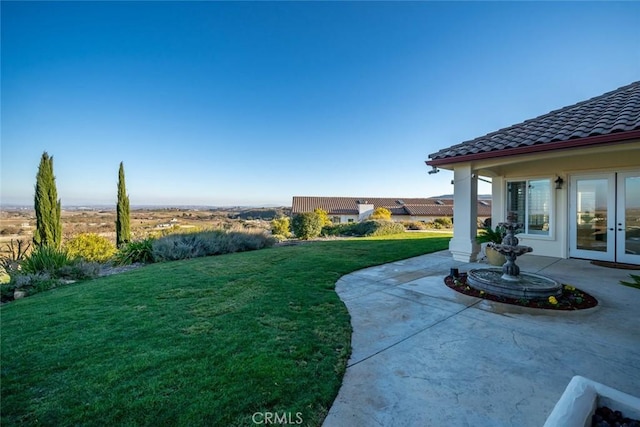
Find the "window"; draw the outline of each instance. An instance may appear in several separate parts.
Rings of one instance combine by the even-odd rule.
[[[507,214],[515,213],[517,222],[523,223],[524,228],[523,233],[528,234],[549,236],[550,232],[551,198],[551,179],[535,179],[537,180],[515,181],[507,182]]]

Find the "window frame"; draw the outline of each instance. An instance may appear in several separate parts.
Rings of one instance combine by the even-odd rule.
[[[552,176],[540,176],[538,177],[522,177],[505,179],[504,198],[505,218],[507,218],[510,212],[509,199],[510,195],[509,190],[509,185],[515,183],[520,183],[524,182],[525,187],[527,191],[524,199],[525,203],[524,209],[525,215],[524,219],[519,218],[518,221],[524,224],[524,230],[517,234],[531,239],[544,240],[555,240],[555,188]],[[532,181],[547,181],[549,186],[548,226],[548,231],[546,234],[540,233],[532,233],[529,228],[530,210],[530,186]]]

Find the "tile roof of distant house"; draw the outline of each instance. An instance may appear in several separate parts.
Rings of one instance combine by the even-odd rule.
[[[430,159],[426,163],[434,166],[471,160],[506,156],[534,152],[618,142],[631,139],[640,138],[640,81],[576,104],[559,109],[529,120],[450,147],[429,155]]]
[[[358,215],[358,203],[371,204],[374,208],[383,207],[389,209],[393,215],[426,216],[433,216],[437,217],[453,215],[453,199],[427,198],[378,198],[356,197],[334,197],[294,196],[292,203],[292,214],[312,211],[318,208],[326,211],[331,215]],[[491,216],[491,202],[484,200],[478,202],[478,216]]]

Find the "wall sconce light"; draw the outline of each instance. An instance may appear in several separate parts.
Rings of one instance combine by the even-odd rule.
[[[562,178],[558,176],[556,180],[554,181],[555,183],[555,189],[562,189],[564,181]]]

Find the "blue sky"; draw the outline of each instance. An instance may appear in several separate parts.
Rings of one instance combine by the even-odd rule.
[[[53,156],[57,187],[63,205],[115,203],[118,165],[123,160],[131,205],[151,204],[244,205],[290,204],[293,195],[388,197],[428,197],[452,192],[450,172],[428,175],[424,161],[437,150],[609,91],[640,79],[640,3],[632,2],[223,2],[1,2],[1,203],[32,204],[36,171],[43,150]]]

